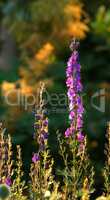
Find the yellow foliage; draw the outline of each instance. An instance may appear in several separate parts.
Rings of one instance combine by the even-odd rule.
[[[28,72],[27,68],[25,68],[22,66],[20,66],[19,70],[19,74],[21,78],[25,78],[24,77],[28,79],[29,75],[29,70]]]
[[[29,85],[28,85],[24,79],[20,79],[19,84],[20,82],[20,93],[23,95],[28,95],[32,94],[33,88]]]
[[[1,91],[3,96],[7,98],[4,100],[9,101],[12,103],[15,103],[17,98],[16,87],[15,83],[12,83],[5,81],[4,80],[1,86]]]
[[[83,8],[81,4],[77,4],[71,3],[73,4],[67,4],[64,9],[64,12],[67,18],[67,22],[65,28],[66,33],[65,31],[65,33],[69,36],[78,38],[82,39],[85,38],[86,34],[89,30],[87,23],[88,19],[88,18],[85,14],[83,10]],[[83,20],[82,21],[82,16],[85,19]]]
[[[82,39],[86,37],[86,32],[90,31],[89,30],[88,26],[82,22],[80,21],[75,21],[77,22],[71,21],[69,21],[67,25],[67,35],[69,35],[69,36],[78,38]]]
[[[46,62],[44,63],[48,62],[49,57],[52,53],[54,49],[54,47],[51,43],[47,42],[48,43],[44,44],[42,48],[36,53],[35,58],[36,59],[38,60],[36,61],[44,62]]]
[[[24,95],[28,95],[32,93],[32,87],[28,85],[24,79],[20,79],[18,83],[19,83],[19,89],[16,88],[16,81],[15,83],[11,83],[6,81],[3,82],[1,86],[2,92],[5,97],[6,94],[7,96],[10,91],[10,94],[17,93],[15,92],[20,91],[20,94]]]
[[[8,91],[16,89],[15,88],[15,84],[14,83],[10,83],[6,81],[3,81],[2,85],[2,89],[4,96]]]
[[[64,9],[65,14],[73,17],[78,20],[80,20],[82,15],[82,6],[81,6],[78,4],[67,4]]]
[[[34,83],[34,89],[35,87],[36,82],[37,82],[42,79],[42,77],[47,69],[47,64],[49,64],[53,62],[54,57],[53,50],[54,52],[54,47],[51,43],[47,42],[46,42],[36,54],[34,55],[32,59],[28,60],[28,64],[29,68],[25,69],[27,68],[20,67],[20,68],[19,72],[21,77],[25,80],[26,80],[27,83],[33,85]]]

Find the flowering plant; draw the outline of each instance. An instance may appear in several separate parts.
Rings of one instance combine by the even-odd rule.
[[[37,145],[36,151],[32,154],[32,160],[29,177],[29,182],[26,183],[23,179],[23,172],[22,153],[21,149],[19,145],[17,147],[16,161],[13,160],[12,142],[10,136],[6,136],[5,131],[1,123],[0,128],[0,196],[1,200],[4,200],[8,198],[8,200],[51,200],[79,200],[77,199],[85,200],[89,200],[91,194],[94,190],[93,186],[94,182],[94,171],[89,158],[87,151],[87,139],[83,131],[83,118],[84,110],[83,103],[81,95],[83,89],[81,81],[81,67],[79,61],[79,56],[78,49],[79,43],[75,40],[73,40],[70,46],[72,53],[67,64],[66,75],[66,84],[68,89],[67,94],[69,102],[69,118],[70,126],[65,132],[64,137],[58,131],[57,133],[59,152],[60,157],[64,165],[64,167],[54,171],[55,167],[54,158],[52,158],[49,148],[48,142],[49,130],[48,126],[49,122],[45,106],[45,100],[43,96],[45,89],[44,84],[41,84],[39,96],[39,102],[35,108],[34,114],[35,118],[34,127],[34,133],[33,137]],[[105,195],[97,199],[109,199],[110,191],[109,187],[110,185],[109,173],[110,157],[110,141],[108,141],[108,145],[106,151],[108,158],[104,169],[105,187]],[[109,126],[107,138],[110,140],[110,126]],[[62,176],[60,180],[58,175]]]

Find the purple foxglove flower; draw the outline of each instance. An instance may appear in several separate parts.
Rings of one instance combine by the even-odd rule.
[[[79,114],[83,114],[84,113],[84,109],[82,104],[80,105],[79,106],[77,110],[78,115]]]
[[[35,153],[34,154],[32,158],[32,162],[35,163],[39,161],[40,159],[40,158],[39,154]]]
[[[67,63],[68,67],[72,67],[73,61],[73,59],[72,61],[73,57],[70,57]]]
[[[72,54],[70,57],[68,63],[67,61],[66,78],[67,76],[66,84],[68,89],[67,94],[69,102],[69,109],[70,113],[69,114],[70,124],[70,128],[68,128],[65,132],[65,137],[69,137],[70,136],[74,133],[78,133],[79,134],[77,138],[79,140],[83,140],[84,138],[84,136],[79,133],[82,131],[83,123],[83,117],[84,109],[82,101],[81,96],[80,97],[83,87],[82,88],[81,77],[81,73],[80,75],[81,70],[81,66],[79,62],[79,54],[77,50],[75,48],[78,46],[73,42],[71,45],[73,48],[74,46]]]
[[[73,87],[73,78],[72,77],[68,77],[66,83],[67,87],[71,87],[69,88]]]
[[[72,101],[73,97],[75,97],[75,91],[73,89],[69,88],[67,94],[70,101],[71,99]]]
[[[7,177],[5,181],[5,184],[10,187],[12,185],[12,181],[10,177]]]
[[[69,110],[71,111],[74,107],[74,103],[71,101],[69,105]]]
[[[77,136],[78,143],[79,142],[83,142],[84,140],[84,135],[81,133],[80,132]]]
[[[37,123],[38,124],[34,124],[34,129],[39,129],[40,127],[41,126]]]
[[[41,115],[36,113],[35,114],[35,118],[36,120],[40,120],[41,119]]]
[[[80,76],[80,72],[78,71],[76,74],[76,80],[80,82],[81,78]]]
[[[65,137],[67,138],[73,135],[74,133],[74,129],[75,128],[72,127],[68,128],[65,132]]]
[[[40,152],[46,151],[44,150],[46,149],[44,144],[40,144],[39,149]]]
[[[48,134],[46,133],[43,134],[44,140],[47,140],[48,138]]]
[[[67,77],[71,76],[73,70],[72,67],[68,67],[66,71],[66,73]]]
[[[79,105],[83,102],[81,102],[81,97],[79,96],[77,96],[77,100],[76,101],[77,105]]]
[[[47,140],[48,138],[48,132],[47,132],[43,130],[42,133],[41,137],[43,140]]]
[[[80,72],[81,70],[81,65],[80,64],[76,64],[77,72]]]
[[[48,119],[47,119],[43,122],[43,126],[48,126]]]
[[[77,120],[77,128],[78,130],[82,128],[83,126],[83,122],[82,118],[78,117]]]
[[[76,85],[77,89],[77,92],[81,92],[83,88],[81,83],[79,82],[81,81],[77,81],[77,87]]]
[[[71,134],[70,128],[68,128],[65,132],[65,137],[68,138]]]
[[[72,53],[72,57],[71,57],[73,64],[75,63],[76,64],[79,59],[79,55],[77,51],[75,51]]]
[[[71,111],[69,115],[69,119],[72,120],[74,119],[75,115],[74,111]]]

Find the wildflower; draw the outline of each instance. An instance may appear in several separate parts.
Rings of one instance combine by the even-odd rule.
[[[40,124],[36,123],[35,122],[34,127],[35,130],[40,128]]]
[[[77,128],[78,130],[82,128],[83,124],[83,122],[82,117],[81,119],[79,115],[79,118],[77,120]]]
[[[32,158],[32,162],[35,163],[39,161],[40,159],[40,158],[39,154],[35,153],[34,154]]]
[[[72,77],[68,77],[66,83],[67,87],[71,87],[73,84],[73,78]]]
[[[75,131],[73,127],[68,128],[65,132],[65,137],[67,138],[72,135],[73,135],[74,131]]]
[[[40,152],[44,152],[45,148],[46,150],[44,143],[42,144],[40,144],[39,149]]]
[[[70,136],[71,135],[70,128],[68,128],[65,132],[65,136],[66,138]]]
[[[78,141],[82,141],[84,140],[84,136],[81,133],[83,125],[83,117],[84,109],[81,96],[81,93],[83,89],[81,81],[81,73],[80,75],[81,70],[81,66],[79,62],[79,54],[77,50],[79,43],[76,41],[74,39],[70,46],[71,50],[73,51],[71,57],[70,56],[68,63],[67,61],[66,78],[67,76],[66,84],[68,89],[67,94],[69,101],[69,108],[70,114],[69,112],[70,127],[72,128],[68,128],[65,133],[65,137],[73,136],[71,135],[75,133],[75,132],[78,133],[77,139]]]
[[[7,177],[5,181],[5,183],[7,186],[11,186],[12,185],[12,181],[10,177]]]
[[[45,142],[48,138],[48,119],[49,118],[45,117],[44,112],[44,110],[39,110],[41,111],[37,111],[40,113],[35,113],[35,117],[34,130],[34,138],[37,138],[37,142],[38,142],[40,148],[43,144],[45,147]],[[40,149],[41,151],[41,148]]]
[[[69,119],[72,120],[73,120],[75,116],[75,112],[73,111],[71,111],[69,115]]]
[[[84,140],[84,135],[81,133],[80,132],[77,136],[78,143],[79,142],[83,142]]]
[[[41,119],[41,115],[36,113],[33,114],[35,114],[35,118],[36,120],[40,120]]]
[[[48,119],[46,118],[43,123],[43,126],[47,127],[48,125]]]
[[[45,140],[49,139],[48,138],[48,133],[44,131],[42,133],[42,138]]]
[[[71,104],[73,104],[73,97],[75,97],[75,93],[73,89],[69,88],[67,94]]]

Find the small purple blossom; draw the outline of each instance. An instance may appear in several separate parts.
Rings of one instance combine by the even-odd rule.
[[[12,185],[12,181],[10,177],[7,177],[5,181],[5,184],[10,187]]]
[[[69,87],[73,86],[73,78],[72,77],[68,77],[66,83],[67,87]]]
[[[80,132],[77,136],[78,143],[79,142],[83,142],[84,140],[84,135],[81,133]]]
[[[72,102],[73,98],[74,96],[75,98],[75,93],[73,89],[69,88],[67,93],[69,100],[71,100]]]
[[[34,125],[34,129],[39,129],[40,128],[40,124],[36,123]]]
[[[47,127],[48,125],[48,119],[45,119],[43,123],[43,126]]]
[[[40,159],[40,158],[39,154],[35,153],[34,154],[32,158],[32,162],[35,163],[39,161]]]
[[[44,140],[47,140],[48,138],[48,133],[44,133],[43,136]]]
[[[69,119],[72,120],[75,118],[75,112],[73,111],[71,111],[69,115]]]
[[[68,128],[65,132],[65,137],[67,138],[73,135],[74,133],[74,129],[75,128],[72,127]]]
[[[70,130],[70,128],[68,128],[65,132],[65,137],[67,138],[71,135]]]
[[[39,149],[40,153],[41,152],[45,151],[46,147],[45,149],[45,144],[43,143],[44,144],[40,144]]]
[[[77,120],[77,128],[78,130],[82,128],[83,126],[83,121],[82,117],[79,116]]]
[[[82,104],[79,104],[78,106],[77,113],[80,115],[82,115],[84,111],[84,108]]]
[[[41,138],[43,142],[45,142],[43,141],[48,139],[48,131],[47,133],[44,129],[41,133]]]
[[[35,113],[35,116],[36,120],[40,120],[41,119],[41,115],[37,113]]]

